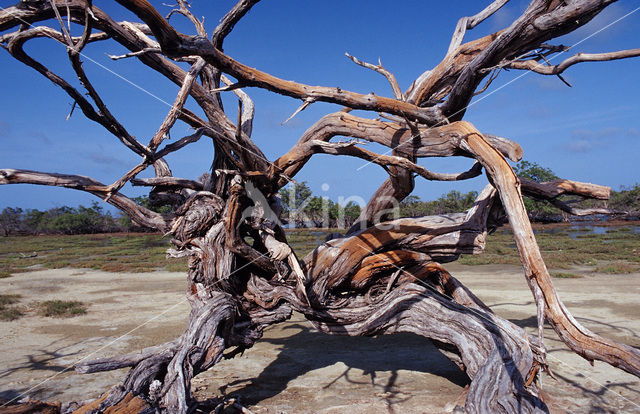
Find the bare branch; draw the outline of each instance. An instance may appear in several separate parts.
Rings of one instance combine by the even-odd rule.
[[[241,82],[236,82],[238,83],[228,84],[227,82],[226,86],[218,88],[212,89],[208,92],[212,93],[216,93],[228,91],[233,91],[244,87],[248,85]]]
[[[566,212],[572,215],[579,216],[586,216],[599,214],[606,215],[610,215],[615,213],[614,211],[609,209],[603,208],[590,208],[586,209],[576,208],[569,205],[569,204],[557,199],[549,200],[553,205],[561,210]]]
[[[205,133],[215,136],[217,136],[221,139],[223,138],[215,133],[216,132],[205,127],[201,127],[196,130],[193,134],[184,137],[174,143],[167,145],[159,151],[156,152],[155,157],[160,158],[164,157],[169,154],[178,150],[191,143],[197,142]]]
[[[118,2],[138,15],[142,20],[146,22],[157,38],[164,52],[169,56],[186,56],[195,55],[200,56],[208,62],[233,76],[247,85],[263,88],[284,95],[305,100],[310,99],[334,103],[358,109],[386,112],[415,119],[429,125],[447,122],[441,114],[439,108],[421,108],[411,104],[384,97],[378,97],[372,94],[364,95],[336,88],[317,86],[311,86],[281,79],[238,62],[218,50],[208,40],[200,38],[189,38],[179,33],[165,21],[154,8],[145,0],[118,0]]]
[[[211,42],[215,49],[223,50],[223,43],[226,36],[230,33],[237,22],[251,9],[253,5],[257,4],[260,0],[240,0],[223,18],[220,23],[215,29],[213,33]]]
[[[482,70],[496,66],[503,60],[513,56],[520,56],[540,46],[543,42],[570,32],[585,24],[613,1],[583,0],[565,4],[561,2],[552,2],[532,1],[522,15],[518,18],[506,29],[498,34],[493,41],[467,64],[453,84],[446,100],[441,107],[444,114],[451,120],[457,120],[462,118],[470,101],[474,91],[487,73]]]
[[[356,64],[375,71],[383,75],[388,81],[393,91],[394,96],[398,100],[403,100],[403,95],[401,90],[394,75],[383,67],[380,60],[378,65],[374,65],[360,60],[356,58],[348,53],[345,53],[346,56]]]
[[[143,146],[136,140],[112,114],[98,93],[89,80],[82,66],[79,54],[80,49],[73,48],[69,50],[68,54],[73,68],[81,83],[92,99],[99,110],[99,114],[103,120],[102,124],[108,126],[109,131],[114,131],[114,135],[120,138],[123,143],[134,150],[137,154],[145,156],[149,154],[149,149]],[[87,13],[87,21],[89,19]]]
[[[4,169],[0,171],[0,184],[20,184],[24,183],[51,186],[57,186],[79,190],[91,193],[101,198],[105,198],[108,193],[108,187],[101,183],[93,179],[83,176],[41,172],[26,170]],[[156,229],[160,231],[167,231],[172,217],[159,214],[145,208],[139,205],[127,197],[120,194],[115,194],[108,199],[108,202],[124,212],[137,223],[143,226]]]
[[[479,95],[485,92],[494,80],[496,79],[500,72],[501,68],[496,68],[498,69],[494,69],[485,84],[485,85],[475,92],[474,91],[474,96]]]
[[[467,123],[468,133],[463,145],[476,154],[479,160],[493,179],[510,222],[529,285],[534,293],[538,290],[544,302],[546,316],[556,332],[569,347],[588,360],[598,359],[619,367],[635,375],[640,375],[640,351],[631,347],[599,336],[580,325],[571,315],[558,297],[534,237],[520,193],[517,178],[506,161],[471,125]]]
[[[204,26],[204,17],[202,21],[201,21],[196,18],[190,10],[188,3],[184,0],[177,0],[180,8],[172,10],[166,18],[168,20],[173,13],[177,13],[181,14],[189,19],[193,24],[196,29],[198,34],[205,37],[207,36]]]
[[[452,53],[462,44],[466,31],[472,29],[492,15],[505,5],[510,0],[496,0],[476,15],[469,17],[464,17],[459,20],[454,31],[447,53],[447,55]]]
[[[534,60],[515,61],[508,63],[505,67],[513,69],[520,69],[532,71],[544,75],[558,75],[562,73],[568,68],[578,63],[586,62],[609,61],[635,57],[640,56],[640,48],[636,49],[631,49],[612,52],[593,54],[583,53],[579,53],[564,60],[559,65],[544,65]]]
[[[108,57],[113,60],[118,60],[131,57],[136,57],[144,54],[151,53],[161,53],[161,48],[148,47],[147,48],[143,48],[142,50],[135,52],[131,52],[121,55],[113,55],[107,54]]]
[[[366,160],[384,167],[391,165],[399,167],[415,173],[428,180],[443,181],[456,181],[469,179],[480,175],[482,171],[482,167],[479,163],[475,163],[471,169],[462,173],[452,174],[438,173],[432,172],[421,166],[414,163],[403,157],[378,154],[356,146],[357,142],[348,142],[332,143],[319,140],[313,140],[306,143],[307,151],[303,150],[302,158],[306,158],[315,153],[321,153],[333,155],[348,155]],[[288,162],[295,163],[299,160],[293,159]]]
[[[72,48],[74,45],[69,32],[66,26],[65,26],[57,7],[56,8],[55,0],[49,0],[51,7],[54,12],[56,19],[59,23],[60,24],[64,39],[68,47]]]
[[[313,99],[305,99],[303,103],[284,121],[280,124],[283,125],[285,124],[293,118],[300,112],[304,110],[308,107],[313,103],[316,101]]]
[[[242,103],[243,112],[242,113],[242,126],[241,126],[243,133],[250,137],[251,137],[253,128],[253,121],[255,113],[255,107],[254,103],[250,97],[241,89],[234,89],[234,94],[239,98]],[[231,85],[231,82],[226,76],[222,75],[220,77],[221,81],[227,85]]]
[[[483,51],[497,38],[498,32],[461,45],[453,53],[448,53],[445,57],[437,66],[430,70],[425,71],[421,76],[417,78],[404,94],[406,101],[418,105],[434,105],[449,92],[465,68]]]
[[[120,124],[108,111],[82,71],[80,63],[76,56],[74,60],[74,68],[97,105],[101,112],[99,114],[90,103],[85,99],[83,95],[74,88],[66,81],[32,58],[24,51],[23,46],[26,41],[36,37],[49,37],[61,41],[61,37],[60,33],[46,27],[38,27],[17,33],[10,38],[6,49],[17,59],[36,70],[52,82],[63,89],[78,105],[86,116],[90,119],[98,123],[114,135],[130,149],[139,154],[145,154],[149,151],[126,132],[126,130]]]
[[[609,210],[575,208],[577,200],[566,201],[561,195],[607,199],[609,188],[564,180],[540,184],[516,177],[505,158],[521,160],[523,148],[508,139],[481,133],[461,119],[472,97],[487,90],[502,68],[527,68],[557,74],[579,61],[609,60],[640,55],[637,49],[609,54],[577,55],[553,67],[547,60],[551,53],[567,49],[545,43],[585,24],[614,0],[532,0],[526,10],[506,29],[463,44],[465,34],[500,9],[509,0],[495,0],[477,15],[460,19],[444,59],[435,68],[422,74],[403,95],[394,76],[380,64],[366,63],[346,54],[355,63],[384,75],[393,89],[393,98],[359,94],[336,87],[314,86],[288,81],[243,64],[222,52],[224,39],[259,0],[241,0],[225,15],[208,40],[203,18],[198,20],[184,0],[165,18],[146,0],[117,0],[146,23],[118,22],[87,0],[27,1],[0,11],[0,31],[17,30],[0,36],[0,43],[14,56],[65,90],[87,117],[101,124],[143,158],[110,187],[87,177],[16,170],[0,170],[0,184],[29,183],[73,188],[95,194],[129,214],[137,222],[172,235],[173,257],[189,257],[188,298],[192,308],[186,332],[178,340],[120,358],[108,358],[78,368],[87,371],[132,366],[122,386],[115,388],[91,410],[116,411],[133,400],[152,411],[191,413],[189,384],[193,376],[253,345],[267,326],[289,318],[293,309],[305,315],[317,329],[330,333],[372,335],[394,330],[417,332],[431,339],[471,378],[466,399],[467,411],[539,412],[548,409],[540,399],[535,377],[546,365],[542,329],[546,317],[564,342],[586,359],[600,359],[640,376],[640,351],[600,337],[580,326],[559,300],[533,235],[521,194],[543,199],[574,215]],[[279,190],[316,154],[356,157],[381,166],[389,174],[346,236],[327,241],[298,262],[280,222]],[[79,56],[88,42],[113,39],[128,52],[111,59],[135,58],[179,87],[173,104],[146,147],[130,135],[111,113],[88,78]],[[440,264],[483,251],[489,232],[504,221],[508,217],[528,282],[536,304],[539,340],[493,313]],[[291,118],[318,100],[346,106],[342,111],[324,116],[307,130],[290,150],[272,164],[251,139],[254,105],[244,87],[257,87],[303,101]],[[431,180],[459,181],[480,175],[484,168],[490,181],[468,212],[392,220],[385,209],[412,193],[418,176]],[[24,42],[45,35],[65,45],[72,67],[89,97],[25,53]],[[213,138],[211,173],[197,180],[172,177],[165,157],[204,137]],[[151,187],[150,201],[172,204],[175,214],[155,214],[118,193],[129,180],[133,185]],[[474,159],[472,168],[459,174],[435,173],[420,165],[419,158],[453,156]],[[188,18],[197,30],[196,37],[180,33],[168,21],[176,12]],[[162,147],[179,118],[193,128],[194,132]],[[220,94],[232,90],[239,99],[236,118],[233,107],[226,112]],[[356,109],[375,111],[383,120],[361,118],[348,112]],[[60,32],[48,27],[30,29],[30,24],[53,20],[61,25]],[[365,149],[368,141],[390,149],[382,154]],[[136,178],[139,173],[153,164],[156,178]],[[71,22],[84,27],[82,37],[71,37]],[[198,107],[192,111],[184,107],[190,96]],[[334,137],[346,137],[347,141],[331,142]],[[178,65],[191,64],[188,72]]]
[[[182,112],[185,103],[201,70],[202,70],[206,63],[203,59],[197,59],[188,72],[169,112],[155,134],[150,141],[149,145],[150,151],[155,151],[171,129]]]
[[[610,189],[609,187],[560,179],[549,182],[539,183],[526,178],[520,178],[523,192],[531,196],[542,199],[552,199],[562,195],[575,195],[603,200],[608,200],[610,196]]]
[[[199,182],[187,179],[182,178],[170,177],[155,177],[153,178],[141,178],[132,179],[130,183],[134,186],[155,186],[176,187],[187,188],[199,191],[203,191],[203,184]]]
[[[465,156],[471,155],[460,150],[459,143],[464,136],[456,123],[434,128],[420,128],[420,141],[416,142],[413,134],[408,127],[397,124],[362,118],[343,112],[337,112],[325,116],[308,129],[301,137],[296,145],[274,162],[276,169],[289,177],[294,177],[309,159],[299,155],[306,150],[305,144],[312,140],[328,141],[335,136],[341,136],[357,138],[380,144],[396,150],[400,156],[431,157],[442,157],[458,155]],[[502,154],[517,162],[522,156],[522,149],[518,144],[505,138],[489,136],[491,142]],[[286,185],[286,181],[280,180],[278,185]],[[292,158],[297,161],[291,163]]]
[[[105,201],[108,201],[110,197],[114,194],[118,193],[121,188],[130,180],[138,174],[146,169],[151,163],[151,161],[147,159],[142,162],[134,167],[114,183],[106,187],[106,192]]]
[[[91,11],[91,1],[89,1],[85,9],[85,22],[84,26],[83,33],[80,39],[76,42],[71,38],[73,46],[71,53],[80,53],[84,48],[90,40],[92,29],[92,18],[95,17]],[[68,26],[70,26],[71,13],[67,10]]]

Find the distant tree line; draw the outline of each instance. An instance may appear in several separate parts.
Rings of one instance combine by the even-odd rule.
[[[0,215],[0,231],[2,235],[19,234],[51,234],[55,233],[68,234],[95,233],[118,231],[120,227],[118,222],[108,211],[104,212],[102,207],[95,201],[90,207],[80,206],[76,208],[66,206],[58,207],[42,211],[35,209],[25,209],[8,207],[4,209]]]
[[[286,226],[295,228],[312,227],[348,228],[354,223],[360,214],[361,210],[361,206],[353,201],[349,201],[343,205],[328,198],[314,195],[306,182],[300,183],[293,183],[279,191],[283,211],[281,215],[281,219]]]
[[[328,198],[314,195],[305,181],[301,183],[293,183],[281,190],[280,195],[283,207],[282,220],[285,225],[296,228],[313,227],[348,228],[356,221],[360,214],[364,199],[359,198],[360,204],[352,200],[345,203],[338,203]],[[409,196],[386,214],[384,218],[405,217],[413,217],[464,211],[472,206],[478,193],[474,191],[464,194],[457,191],[452,191],[433,201],[423,201],[417,196],[413,195]]]
[[[636,220],[640,220],[640,184],[637,183],[630,187],[623,187],[618,191],[612,190],[609,200],[605,202],[596,200],[584,200],[579,202],[577,206],[582,208],[603,207],[608,208],[616,212],[619,218]],[[534,200],[525,196],[523,199],[531,220],[540,222],[563,221],[569,218],[567,214],[561,211],[545,201]],[[552,170],[543,167],[534,162],[524,161],[517,163],[514,169],[515,173],[519,176],[539,182],[545,182],[552,181],[559,178]],[[564,202],[573,197],[560,197]]]
[[[415,217],[419,216],[460,212],[464,211],[471,207],[478,193],[474,191],[463,193],[456,191],[451,191],[435,200],[429,201],[422,201],[419,197],[411,195],[400,203],[400,217]],[[606,207],[616,212],[620,218],[627,219],[640,220],[640,184],[636,184],[630,187],[622,187],[619,192],[612,189],[610,199],[606,202],[591,200],[584,200],[577,205],[582,208],[601,207]],[[551,222],[568,220],[568,215],[547,202],[532,199],[525,196],[523,198],[530,220],[537,222]],[[517,175],[538,182],[546,182],[555,180],[559,178],[552,170],[541,166],[537,163],[524,160],[515,165],[514,170]]]
[[[81,206],[75,207],[61,206],[42,211],[35,209],[25,209],[14,207],[5,207],[0,214],[0,235],[4,236],[13,235],[60,234],[85,234],[119,232],[147,231],[133,223],[127,216],[121,215],[113,216],[110,211],[106,211],[98,202],[93,202],[90,207]],[[148,204],[148,198],[139,196],[136,201],[141,204]]]
[[[422,201],[420,197],[411,195],[406,198],[400,204],[400,217],[413,217],[461,212],[470,208],[479,192],[474,191],[463,193],[453,190],[435,200],[429,201]]]
[[[630,187],[623,187],[621,191],[612,191],[612,193],[608,204],[610,209],[626,213],[636,218],[640,218],[640,184],[637,183]]]
[[[98,202],[93,202],[90,207],[57,207],[44,211],[11,207],[4,208],[0,214],[0,235],[4,236],[20,234],[82,234],[120,232],[138,232],[144,230],[133,223],[127,216],[120,215],[113,217],[110,211],[105,211]],[[324,197],[314,195],[306,182],[291,184],[280,191],[283,211],[281,215],[283,225],[290,227],[316,227],[349,228],[357,219],[361,211],[361,205],[353,201],[339,203]],[[464,211],[471,207],[478,193],[474,191],[467,192],[451,191],[435,200],[423,201],[417,196],[412,195],[403,200],[390,215],[397,217],[412,217],[460,212]],[[640,183],[617,191],[612,191],[610,200],[603,205],[621,214],[625,218],[640,219]],[[531,220],[542,222],[566,220],[567,216],[548,203],[524,197],[524,201]],[[522,161],[513,168],[518,175],[540,182],[550,181],[558,178],[550,169],[542,167],[534,162]],[[155,211],[166,213],[171,211],[171,206],[154,206],[147,196],[142,196],[134,199],[138,203]],[[584,201],[581,206],[586,208],[595,206],[597,201]]]

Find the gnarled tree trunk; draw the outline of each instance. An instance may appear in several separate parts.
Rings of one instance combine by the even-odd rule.
[[[521,194],[548,200],[571,214],[589,214],[557,200],[560,195],[571,194],[587,198],[608,199],[609,188],[564,180],[540,184],[516,177],[506,159],[520,160],[523,151],[514,141],[481,132],[462,118],[473,95],[487,89],[479,86],[485,77],[503,68],[524,69],[555,76],[577,62],[638,56],[638,50],[599,55],[577,55],[554,67],[539,64],[550,53],[563,48],[546,43],[585,24],[611,2],[580,0],[565,2],[533,0],[523,14],[504,30],[465,44],[463,35],[508,2],[497,0],[475,16],[461,18],[446,56],[433,70],[423,73],[404,94],[389,71],[349,56],[355,63],[385,75],[394,90],[394,98],[286,81],[240,63],[222,51],[223,39],[258,0],[242,0],[223,18],[210,38],[183,0],[176,11],[192,21],[198,36],[180,34],[147,0],[117,0],[120,4],[139,17],[142,23],[118,22],[87,0],[26,1],[0,11],[0,28],[3,32],[0,42],[10,54],[63,89],[89,119],[99,123],[142,159],[139,164],[109,186],[87,177],[13,169],[0,170],[0,184],[23,183],[64,186],[93,193],[129,214],[136,223],[173,235],[171,256],[189,258],[188,291],[191,312],[186,330],[178,339],[128,355],[83,363],[75,368],[84,373],[131,367],[123,384],[81,410],[99,412],[115,406],[126,412],[153,412],[188,413],[193,406],[189,382],[196,375],[254,345],[267,326],[286,320],[294,311],[302,313],[319,330],[334,335],[369,335],[409,331],[429,339],[465,372],[471,380],[464,408],[469,412],[546,412],[536,380],[547,364],[541,329],[546,318],[568,347],[589,360],[598,359],[640,376],[640,351],[593,334],[575,321],[556,293],[532,232]],[[295,256],[279,223],[278,191],[298,173],[312,156],[319,153],[360,158],[382,166],[389,174],[347,235],[326,242],[302,259]],[[113,59],[135,58],[181,87],[172,107],[157,131],[143,144],[114,118],[84,72],[79,55],[88,44],[112,39],[131,52]],[[488,233],[506,221],[511,226],[527,280],[537,305],[538,337],[497,316],[442,266],[464,254],[482,254]],[[254,104],[242,88],[255,87],[303,100],[301,111],[318,100],[343,105],[349,109],[326,115],[309,128],[293,148],[274,161],[269,161],[251,139]],[[412,192],[415,179],[455,181],[479,176],[484,169],[489,181],[469,212],[390,220],[386,210]],[[173,177],[164,157],[204,137],[214,141],[211,177],[204,182]],[[72,68],[85,89],[86,95],[28,55],[23,46],[28,40],[44,36],[66,44]],[[158,214],[139,205],[119,192],[129,180],[135,185],[150,186],[153,200],[174,205],[173,214]],[[417,162],[422,157],[465,157],[475,160],[470,170],[453,175],[431,172]],[[161,146],[178,119],[196,129],[193,134]],[[235,92],[239,103],[235,123],[225,113],[219,93]],[[382,113],[384,120],[363,118],[349,113],[350,108]],[[389,147],[388,153],[376,153],[361,147],[359,139]],[[82,36],[72,38],[63,19],[84,27]],[[188,96],[194,99],[204,118],[185,107]],[[153,165],[156,178],[135,178],[140,172]],[[50,19],[61,25],[61,31],[45,25],[32,26]],[[335,136],[350,137],[353,141],[331,142]],[[186,72],[175,62],[189,62],[191,68]]]

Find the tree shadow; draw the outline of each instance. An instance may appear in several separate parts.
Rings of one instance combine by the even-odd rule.
[[[31,371],[50,371],[56,373],[70,369],[68,364],[58,364],[53,362],[66,357],[67,357],[79,354],[79,351],[71,352],[64,352],[70,346],[62,346],[52,350],[48,350],[58,341],[56,340],[42,348],[36,353],[26,355],[27,361],[19,363],[13,367],[0,371],[0,378],[6,377],[18,371],[24,370]]]
[[[508,319],[510,322],[520,327],[521,328],[537,328],[538,324],[536,315],[528,317],[519,319],[513,318]],[[552,327],[547,323],[545,323],[545,327]]]
[[[279,346],[281,350],[276,359],[263,369],[257,377],[233,381],[220,388],[221,393],[226,395],[228,388],[243,385],[240,389],[234,390],[233,394],[241,395],[246,403],[253,405],[279,394],[285,390],[289,382],[311,371],[331,366],[337,363],[343,363],[346,367],[343,372],[326,382],[317,384],[317,388],[324,389],[338,387],[341,380],[354,384],[369,385],[380,390],[376,395],[383,399],[389,412],[395,412],[393,406],[410,399],[412,395],[402,392],[396,385],[399,370],[416,371],[440,376],[461,387],[470,383],[467,375],[448,359],[428,340],[418,335],[407,333],[397,333],[372,337],[328,335],[314,330],[310,326],[299,324],[293,324],[283,329],[295,329],[300,331],[285,338],[264,338],[260,341]],[[369,381],[363,381],[360,372],[369,377]],[[385,378],[389,372],[387,380],[379,381],[379,377]]]
[[[588,398],[590,402],[589,406],[584,408],[584,412],[589,413],[595,413],[616,414],[620,412],[628,412],[625,410],[631,410],[638,409],[637,401],[640,401],[640,392],[635,386],[635,382],[609,382],[605,385],[590,381],[595,387],[592,389],[557,372],[554,373],[558,380],[566,383],[579,390],[582,396]],[[606,397],[608,392],[620,398],[620,402],[624,402],[624,407],[611,405],[611,399]],[[622,396],[621,390],[625,390],[627,397]],[[585,375],[578,375],[582,377]]]
[[[21,371],[40,372],[47,371],[52,373],[46,377],[50,377],[64,371],[71,371],[68,364],[63,364],[57,363],[59,359],[77,355],[81,352],[80,351],[70,352],[64,352],[71,346],[61,346],[52,350],[49,349],[59,341],[55,340],[42,348],[37,352],[26,356],[27,361],[20,361],[15,365],[0,372],[0,379],[8,377],[15,373]],[[22,395],[30,387],[26,387],[22,389],[10,389],[0,391],[0,399],[11,400]],[[30,397],[37,396],[38,391],[34,389],[34,392],[30,393]]]

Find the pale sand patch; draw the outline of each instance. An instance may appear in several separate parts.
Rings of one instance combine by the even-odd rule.
[[[291,320],[268,329],[263,339],[243,355],[222,363],[193,380],[193,388],[199,399],[223,394],[239,394],[255,413],[336,413],[346,411],[360,413],[384,412],[413,413],[448,411],[464,387],[466,377],[424,339],[414,335],[396,335],[371,338],[332,337],[317,332],[298,314]],[[158,272],[130,274],[71,269],[59,269],[18,274],[0,281],[0,292],[22,294],[22,305],[49,299],[79,300],[90,304],[87,314],[68,319],[43,318],[31,313],[16,321],[0,323],[0,397],[11,398],[56,375],[53,379],[28,392],[31,398],[67,401],[96,397],[123,379],[126,371],[80,375],[70,371],[62,372],[69,365],[93,353],[90,359],[130,352],[175,338],[183,331],[189,308],[185,300],[186,276],[181,273]],[[635,377],[597,361],[594,367],[562,346],[553,332],[548,328],[545,332],[550,364],[559,380],[543,377],[544,394],[553,412],[640,412],[640,381]],[[640,346],[640,305],[637,300],[640,292],[640,274],[588,276],[582,279],[555,279],[555,284],[562,298],[579,321],[596,332],[634,346]],[[499,314],[534,331],[535,308],[519,267],[492,265],[471,267],[454,264],[446,266]],[[150,322],[132,332],[128,332],[153,318]]]

